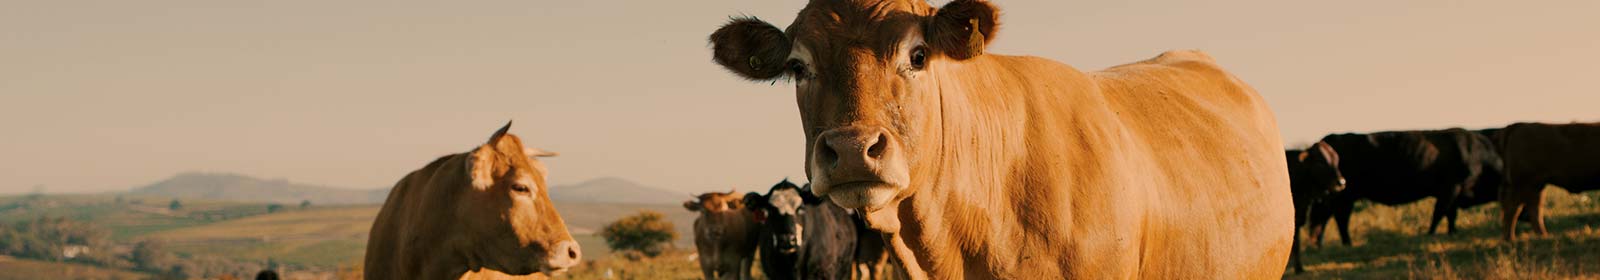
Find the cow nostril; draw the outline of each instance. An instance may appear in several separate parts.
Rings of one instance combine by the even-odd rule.
[[[817,153],[817,159],[818,163],[826,166],[830,166],[836,163],[838,156],[837,152],[831,143],[826,142],[822,144],[824,145],[819,145]]]
[[[574,248],[568,248],[567,253],[567,254],[570,260],[571,259],[575,260],[579,258],[578,251]]]
[[[880,133],[875,138],[872,143],[869,144],[869,148],[866,150],[868,159],[877,159],[882,157],[887,146],[889,141],[886,134]]]

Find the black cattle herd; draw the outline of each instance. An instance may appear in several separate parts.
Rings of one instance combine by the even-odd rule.
[[[1538,193],[1548,182],[1575,193],[1600,188],[1600,158],[1589,157],[1600,152],[1600,124],[1539,124],[1521,123],[1503,128],[1472,130],[1456,128],[1440,130],[1330,134],[1303,150],[1286,150],[1294,198],[1297,231],[1291,258],[1295,273],[1303,272],[1298,227],[1307,227],[1312,242],[1320,243],[1327,223],[1333,219],[1343,245],[1351,246],[1350,217],[1356,201],[1365,200],[1386,205],[1402,205],[1431,197],[1436,199],[1427,232],[1435,235],[1441,221],[1445,222],[1446,232],[1453,234],[1458,210],[1498,201],[1509,193]],[[1505,166],[1512,156],[1508,153],[1524,153],[1513,160],[1540,162],[1546,165],[1562,165],[1551,169],[1572,170],[1563,174],[1576,178],[1565,184],[1552,181],[1538,181],[1535,186],[1512,186],[1511,180],[1531,181],[1533,172],[1510,173]],[[1542,233],[1542,220],[1535,204],[1529,211],[1502,214],[1532,224]],[[1507,239],[1513,239],[1515,228],[1509,222],[1504,227]],[[1512,141],[1522,144],[1508,149],[1505,144]],[[1514,129],[1523,132],[1511,137],[1507,132]],[[1520,197],[1507,197],[1508,203],[1513,203]]]

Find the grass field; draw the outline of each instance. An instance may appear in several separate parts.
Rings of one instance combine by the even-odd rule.
[[[0,256],[0,280],[75,279],[147,279],[152,276],[146,274],[121,270],[109,269],[79,264],[50,262],[11,258],[7,256]]]
[[[364,254],[365,242],[372,221],[379,209],[374,206],[340,206],[336,207],[322,207],[242,218],[198,226],[174,229],[150,234],[144,237],[167,241],[167,249],[177,252],[200,255],[224,256],[237,259],[264,260],[271,258],[279,262],[325,267],[351,265],[361,259]]]
[[[1342,246],[1331,229],[1321,246],[1305,248],[1306,274],[1285,273],[1288,279],[1539,279],[1600,278],[1600,256],[1600,192],[1573,195],[1557,189],[1546,189],[1546,207],[1549,235],[1538,236],[1524,225],[1525,239],[1510,244],[1499,240],[1498,205],[1492,204],[1462,211],[1457,234],[1423,235],[1433,202],[1427,201],[1396,207],[1360,203],[1352,219],[1353,246]],[[167,249],[185,255],[206,255],[258,262],[271,258],[279,262],[326,269],[355,267],[364,256],[366,236],[379,206],[321,206],[267,214],[265,204],[185,200],[183,210],[173,211],[166,208],[169,198],[126,198],[118,204],[111,195],[65,195],[38,198],[19,205],[20,197],[0,197],[0,216],[0,223],[46,216],[76,218],[107,226],[117,240],[161,239],[167,241]],[[558,279],[602,279],[607,270],[617,279],[689,279],[699,277],[697,263],[692,260],[691,225],[695,214],[673,205],[640,205],[556,203],[583,248],[586,262]],[[631,259],[611,252],[593,231],[615,218],[648,209],[666,214],[680,232],[676,250],[656,258]],[[140,277],[144,275],[81,265],[8,259],[0,262],[0,279],[28,279]]]
[[[1458,234],[1429,236],[1425,233],[1432,209],[1432,200],[1397,207],[1370,205],[1351,216],[1353,247],[1340,244],[1331,226],[1321,247],[1305,249],[1306,273],[1300,275],[1286,274],[1290,279],[1324,279],[1331,278],[1354,279],[1564,279],[1576,278],[1600,279],[1600,223],[1600,192],[1573,194],[1549,187],[1545,191],[1548,235],[1533,234],[1530,227],[1522,226],[1523,237],[1519,241],[1507,243],[1501,239],[1498,205],[1494,203],[1463,211],[1458,222]]]

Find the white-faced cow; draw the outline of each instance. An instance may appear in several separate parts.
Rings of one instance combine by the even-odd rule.
[[[545,166],[531,157],[553,156],[554,154],[524,147],[518,137],[508,133],[510,122],[490,137],[488,142],[467,152],[442,157],[402,178],[392,189],[372,227],[366,253],[364,278],[371,279],[503,279],[510,275],[548,274],[576,265],[580,258],[579,245],[571,236],[549,198],[545,186]]]
[[[812,195],[809,190],[785,180],[773,186],[766,194],[751,192],[744,197],[744,203],[761,224],[757,239],[762,269],[768,279],[849,279],[856,267],[854,259],[857,236],[855,224],[849,211],[829,201],[825,198]]]
[[[753,17],[737,17],[710,35],[714,61],[740,77],[756,81],[793,80],[807,155],[804,165],[817,193],[844,207],[866,211],[871,228],[885,233],[896,258],[912,277],[1002,279],[1123,278],[1172,279],[1260,279],[1280,277],[1287,262],[1293,235],[1293,208],[1280,135],[1268,104],[1249,86],[1222,69],[1207,55],[1197,51],[1173,51],[1145,60],[1086,74],[1065,64],[1038,57],[1001,55],[985,52],[999,26],[997,8],[985,1],[955,0],[938,9],[920,0],[813,0],[785,31]]]

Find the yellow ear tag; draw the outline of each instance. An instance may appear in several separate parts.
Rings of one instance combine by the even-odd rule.
[[[981,55],[984,49],[985,39],[984,35],[980,32],[980,22],[978,18],[970,18],[968,28],[971,32],[968,43],[970,52],[973,56]]]

